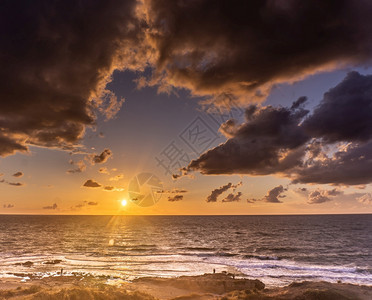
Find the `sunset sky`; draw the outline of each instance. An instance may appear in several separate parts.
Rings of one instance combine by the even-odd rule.
[[[280,214],[372,213],[372,70],[370,66],[372,50],[372,4],[367,1],[282,1],[278,0],[236,1],[153,1],[77,1],[4,1],[0,10],[0,214]],[[142,207],[131,201],[128,186],[133,177],[144,172],[153,174],[161,181],[160,200],[152,206]],[[129,200],[123,207],[122,199]]]

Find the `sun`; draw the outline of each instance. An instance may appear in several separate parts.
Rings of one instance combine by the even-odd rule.
[[[121,202],[122,207],[123,206],[126,206],[127,204],[127,200],[125,199],[124,198]]]

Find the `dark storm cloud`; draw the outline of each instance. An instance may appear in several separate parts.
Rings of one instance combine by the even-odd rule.
[[[254,97],[262,99],[273,83],[295,80],[320,70],[333,69],[347,63],[353,64],[367,61],[371,59],[372,41],[370,33],[372,29],[372,3],[368,1],[344,0],[346,1],[299,0],[283,1],[279,0],[225,1],[204,0],[194,1],[148,1],[144,5],[149,27],[149,36],[157,54],[155,75],[150,84],[161,83],[160,90],[168,90],[172,85],[189,88],[194,94],[245,98],[246,102]]]
[[[90,179],[86,181],[83,185],[83,187],[96,188],[101,187],[101,184],[100,184],[93,180]]]
[[[46,1],[37,0],[32,2],[6,1],[0,7],[0,156],[12,155],[15,151],[26,152],[28,145],[72,149],[84,135],[86,127],[95,125],[95,111],[102,111],[109,119],[119,111],[124,99],[118,99],[105,87],[115,69],[127,69],[142,71],[148,66],[152,69],[152,78],[138,80],[139,85],[158,85],[160,91],[168,92],[174,87],[186,87],[194,94],[207,96],[215,100],[228,99],[249,102],[263,100],[273,84],[296,80],[318,71],[327,70],[347,64],[355,64],[369,61],[372,48],[372,5],[371,1],[301,0],[282,1],[278,0],[226,1],[200,0],[196,1],[146,0],[142,2],[133,0],[61,1]],[[230,152],[235,156],[247,152],[249,157],[240,170],[234,160],[232,168],[217,165],[215,170],[197,163],[194,168],[203,168],[206,174],[230,173],[237,169],[239,173],[251,172],[261,174],[286,170],[297,163],[302,154],[296,143],[285,142],[281,145],[267,133],[265,139],[257,138],[259,145],[256,150],[269,151],[268,157],[260,153],[257,164],[250,160],[249,144],[255,144],[255,139],[241,143],[244,138],[233,133],[233,140],[226,143],[221,152]],[[293,110],[299,110],[305,99],[301,98],[292,106]],[[309,125],[315,123],[308,120],[308,128],[310,132],[318,135],[318,131]],[[322,138],[337,139],[338,135],[329,132]],[[293,142],[300,142],[304,137],[295,136]],[[358,139],[366,138],[367,133],[363,131]],[[289,153],[279,153],[279,146]]]
[[[235,193],[237,194],[232,193],[228,194],[222,201],[223,202],[237,202],[241,200],[242,193],[240,192]]]
[[[372,140],[367,143],[353,143],[335,152],[332,156],[325,159],[311,161],[303,167],[296,168],[292,170],[293,176],[293,183],[314,183],[327,184],[350,185],[354,185],[367,184],[372,182]]]
[[[172,202],[179,201],[183,200],[184,196],[185,195],[173,195],[175,196],[170,196],[168,197],[168,201]]]
[[[293,183],[321,183],[355,185],[366,184],[372,182],[372,105],[372,75],[362,75],[356,72],[350,72],[343,81],[326,93],[318,106],[310,116],[303,122],[302,126],[306,132],[314,138],[320,139],[308,145],[309,154],[309,158],[305,163],[304,167],[295,168],[293,171],[294,175]],[[332,144],[335,143],[341,143],[332,155],[327,155],[324,145]]]
[[[17,177],[18,178],[23,176],[25,174],[23,172],[19,171],[17,172],[12,175],[13,177]]]
[[[53,205],[49,206],[44,206],[43,209],[50,210],[55,210],[59,207],[58,206],[55,202]]]
[[[307,115],[308,111],[303,109],[290,109],[281,107],[277,108],[269,106],[264,107],[250,106],[246,111],[246,122],[239,126],[233,122],[227,122],[221,126],[221,132],[227,132],[231,138],[224,143],[206,152],[189,164],[188,170],[198,170],[204,174],[257,174],[262,175],[283,172],[301,163],[301,159],[304,155],[305,149],[302,147],[309,138],[299,125],[302,119]]]
[[[372,183],[372,75],[361,75],[356,72],[350,72],[342,82],[324,94],[323,99],[311,114],[301,106],[307,101],[303,96],[292,104],[291,108],[276,108],[269,106],[263,107],[251,106],[246,109],[246,122],[240,125],[232,120],[228,121],[221,125],[220,131],[228,138],[226,142],[204,153],[198,158],[192,161],[183,171],[186,173],[193,170],[199,171],[203,174],[238,174],[261,175],[278,174],[291,178],[293,183],[312,183],[346,185],[356,185]]]
[[[234,189],[242,185],[242,183],[241,181],[235,185],[231,183],[231,182],[227,184],[213,190],[206,200],[208,202],[217,202],[219,196],[223,193],[232,188],[233,189]]]
[[[114,0],[102,1],[75,1],[71,0],[61,1],[45,1],[37,0],[32,2],[16,1],[6,1],[1,4],[0,17],[0,129],[0,155],[5,156],[18,151],[27,151],[28,145],[69,149],[84,135],[85,127],[95,123],[94,109],[97,108],[109,117],[113,116],[119,109],[124,99],[117,100],[112,93],[105,91],[105,86],[115,68],[129,68],[138,67],[136,59],[141,59],[141,54],[134,55],[130,50],[137,46],[139,22],[134,13],[136,1],[118,1]]]
[[[357,72],[350,72],[343,81],[336,86],[325,93],[323,99],[311,115],[304,122],[303,126],[308,133],[313,137],[321,138],[328,143],[343,141],[350,141],[365,142],[372,138],[372,75],[362,75]]]
[[[98,155],[90,155],[92,164],[99,164],[104,163],[112,156],[112,152],[111,150],[106,148],[107,149],[104,149],[102,153]]]

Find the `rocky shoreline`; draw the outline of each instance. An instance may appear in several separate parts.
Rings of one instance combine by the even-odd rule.
[[[259,300],[372,300],[372,287],[340,283],[318,282],[295,282],[287,286],[267,289],[262,281],[239,278],[235,278],[233,274],[220,273],[196,276],[183,276],[175,278],[162,278],[152,277],[136,279],[130,282],[122,280],[109,280],[101,278],[86,277],[81,275],[69,276],[60,276],[38,279],[34,278],[26,282],[21,282],[15,279],[1,279],[0,284],[0,299],[83,299],[114,299],[147,300],[164,299],[185,300],[189,299],[202,300],[212,299],[229,300],[241,300],[246,299]]]

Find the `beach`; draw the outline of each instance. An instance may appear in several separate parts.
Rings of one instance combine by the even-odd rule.
[[[138,299],[154,299],[165,300],[176,299],[180,300],[193,299],[197,300],[208,299],[269,299],[324,300],[368,300],[372,299],[372,286],[355,285],[342,283],[316,282],[296,282],[284,287],[266,288],[262,281],[239,278],[227,273],[211,273],[198,276],[182,276],[175,278],[158,278],[154,277],[142,278],[131,281],[126,281],[113,278],[102,278],[86,277],[78,275],[74,276],[59,276],[37,279],[31,279],[23,282],[18,278],[3,278],[0,282],[0,299],[83,299]]]

